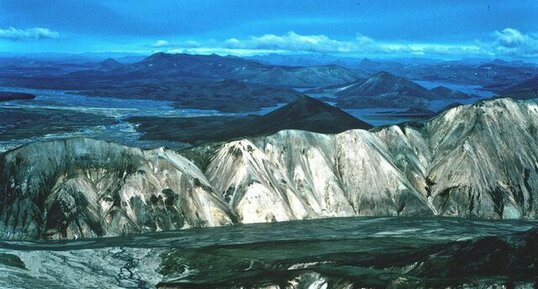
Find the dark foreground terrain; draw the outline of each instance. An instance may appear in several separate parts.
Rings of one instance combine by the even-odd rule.
[[[27,109],[15,108],[2,108],[1,111],[2,116],[0,120],[0,141],[5,140],[22,139],[42,136],[48,134],[72,132],[88,126],[104,125],[108,125],[116,123],[114,118],[96,114],[76,111],[57,109],[51,109],[31,108]]]
[[[176,232],[164,232],[122,237],[65,241],[0,241],[0,287],[5,288],[535,288],[538,262],[538,232],[536,222],[518,221],[474,221],[456,218],[343,218],[212,228],[193,229]]]
[[[26,93],[14,92],[4,91],[0,91],[0,102],[4,101],[19,100],[27,100],[34,99],[36,96],[32,94]]]

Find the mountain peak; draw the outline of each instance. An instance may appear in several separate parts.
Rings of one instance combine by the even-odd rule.
[[[164,52],[157,52],[145,58],[145,60],[151,60],[166,59],[171,57],[175,54],[166,53]]]
[[[101,70],[114,70],[123,67],[124,65],[116,60],[112,58],[108,58],[104,60],[98,63],[97,62],[96,69]]]
[[[467,94],[460,91],[451,89],[444,86],[438,86],[430,90],[433,93],[440,99],[465,99],[471,97],[471,96]]]
[[[260,118],[263,119],[263,123],[279,124],[280,129],[298,129],[324,133],[336,133],[351,129],[371,129],[371,125],[356,118],[338,108],[325,103],[321,101],[305,95],[301,95],[294,101]]]
[[[351,85],[347,85],[341,89],[337,90],[335,94],[339,97],[339,106],[351,108],[352,107],[402,107],[423,106],[426,99],[433,99],[437,96],[430,91],[408,79],[394,75],[384,71],[380,71],[372,75],[364,81],[359,81]]]
[[[444,92],[448,92],[452,90],[444,86],[438,86],[430,90],[433,91]]]
[[[116,64],[122,64],[120,63],[116,60],[112,58],[108,58],[104,60],[99,63],[106,64],[111,64],[109,63]]]
[[[373,59],[367,58],[363,58],[360,63],[361,66],[366,66],[370,65],[377,64],[377,62],[372,60]]]
[[[386,78],[390,78],[394,79],[397,78],[396,76],[388,72],[384,71],[380,71],[376,73],[371,76],[371,77]]]
[[[403,89],[413,88],[413,89],[421,92],[421,96],[427,90],[419,85],[405,78],[399,77],[392,74],[384,71],[380,71],[372,75],[367,79],[363,82],[359,81],[354,85],[342,91],[343,94],[347,94],[347,92],[357,92],[357,90],[361,91],[365,95],[369,95],[382,93],[393,92]]]
[[[384,71],[380,71],[370,76],[367,80],[367,82],[379,82],[384,83],[389,82],[391,83],[412,82],[404,78],[396,76],[388,72]]]
[[[304,95],[300,95],[296,100],[281,108],[276,111],[289,107],[290,109],[297,110],[301,110],[307,112],[317,112],[325,110],[331,110],[336,107],[334,107],[324,102],[308,96]],[[299,111],[294,111],[297,112]]]

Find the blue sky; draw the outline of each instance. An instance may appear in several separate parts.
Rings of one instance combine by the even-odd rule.
[[[354,56],[455,58],[477,57],[523,59],[538,58],[538,0],[512,1],[495,0],[487,1],[437,0],[419,1],[327,0],[323,1],[309,0],[278,1],[246,0],[211,1],[207,0],[188,1],[156,0],[151,1],[131,0],[127,1],[67,0],[39,1],[35,0],[2,0],[0,7],[0,53],[78,52],[101,52],[105,51],[149,53],[157,51],[246,55],[265,53],[321,53]]]

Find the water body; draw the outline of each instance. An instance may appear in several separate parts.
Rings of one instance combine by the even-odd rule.
[[[383,259],[389,264],[397,256],[418,256],[428,248],[435,248],[454,241],[467,242],[487,236],[504,236],[537,228],[538,223],[530,221],[488,221],[448,218],[353,217],[263,224],[239,225],[230,227],[189,229],[175,232],[163,232],[121,237],[64,241],[0,241],[0,288],[153,288],[157,287],[176,288],[209,288],[250,285],[259,281],[268,283],[289,282],[295,278],[305,278],[312,282],[327,282],[330,288],[339,288],[336,283],[357,278],[363,282],[389,282],[391,278],[402,278],[402,273],[395,273],[395,268],[384,268]],[[369,266],[373,259],[377,265]],[[436,258],[434,254],[426,259]]]
[[[0,152],[32,142],[48,140],[55,140],[73,137],[89,137],[117,142],[127,145],[147,148],[151,148],[163,146],[171,148],[180,148],[186,145],[182,143],[162,141],[143,141],[139,140],[141,133],[137,132],[135,125],[126,121],[127,118],[137,116],[184,117],[208,116],[223,115],[221,116],[256,114],[260,115],[267,113],[284,105],[279,103],[277,106],[260,109],[259,111],[239,113],[222,113],[216,110],[209,110],[186,108],[176,108],[171,101],[135,99],[128,99],[109,97],[98,97],[70,94],[69,92],[54,90],[30,89],[0,87],[0,90],[31,93],[37,96],[32,100],[19,100],[0,102],[0,114],[7,109],[18,109],[22,111],[31,111],[36,109],[47,110],[53,113],[59,110],[64,111],[90,113],[115,118],[116,124],[97,124],[89,126],[82,126],[77,130],[69,132],[53,133],[21,139],[14,139],[0,142]],[[0,129],[4,123],[0,117]]]
[[[379,126],[392,125],[410,121],[417,119],[412,116],[408,116],[398,115],[398,113],[403,113],[408,109],[388,108],[360,108],[358,109],[342,109],[346,112],[374,126]]]
[[[390,108],[354,108],[350,109],[342,109],[346,112],[374,126],[381,126],[398,124],[400,123],[425,119],[431,117],[428,115],[406,115],[404,112],[408,109]],[[451,89],[460,91],[474,96],[466,99],[449,99],[429,101],[426,108],[436,113],[450,105],[455,104],[472,104],[482,100],[489,99],[495,94],[483,89],[482,86],[464,84],[415,80],[414,82],[428,89],[434,88],[438,86],[444,86]],[[338,98],[332,94],[321,93],[323,94],[312,94],[311,97],[321,98],[331,105],[335,105],[337,101],[326,101]]]
[[[374,126],[381,126],[397,124],[404,122],[412,121],[418,119],[415,117],[410,115],[405,117],[403,114],[407,109],[392,108],[343,108],[342,110],[357,118],[370,124]],[[337,102],[337,96],[333,94],[325,93],[321,93],[317,94],[309,94],[311,97],[320,99],[329,105],[336,106]]]
[[[421,80],[414,80],[412,81],[428,89],[432,89],[439,86],[443,86],[453,90],[457,90],[470,95],[475,95],[484,98],[490,98],[495,95],[493,92],[484,89],[482,86],[478,85],[463,84],[446,82],[427,81]]]
[[[105,124],[81,125],[78,129],[68,132],[49,133],[45,135],[33,136],[20,139],[0,140],[0,152],[8,150],[31,142],[63,139],[73,137],[89,137],[111,141],[131,146],[135,146],[144,148],[165,147],[178,149],[187,145],[183,143],[163,141],[140,140],[141,133],[137,131],[135,125],[126,121],[127,118],[135,116],[186,117],[222,115],[222,116],[256,114],[260,115],[268,113],[284,105],[280,104],[273,107],[264,108],[258,111],[241,113],[222,113],[216,110],[209,110],[186,108],[176,108],[171,101],[158,100],[128,99],[109,97],[97,97],[72,94],[66,91],[1,87],[0,90],[31,93],[37,96],[34,100],[19,100],[0,102],[0,115],[4,109],[18,109],[28,111],[35,109],[43,109],[53,112],[58,110],[89,113],[115,118],[115,124]],[[421,116],[400,114],[406,109],[378,108],[366,108],[364,109],[343,109],[348,113],[375,126],[389,125],[426,118],[429,116]],[[467,93],[476,95],[476,97],[461,100],[451,99],[430,102],[427,108],[436,112],[453,103],[470,104],[491,97],[493,93],[483,90],[477,85],[469,85],[439,82],[421,81],[415,81],[426,88],[431,88],[441,85]],[[5,124],[0,116],[0,131]],[[334,106],[336,102],[328,102]],[[321,95],[326,98],[331,95]]]
[[[421,81],[413,81],[416,83],[428,89],[432,89],[439,86],[444,86],[450,89],[460,91],[469,95],[474,96],[466,99],[451,99],[431,101],[429,102],[428,107],[431,110],[436,112],[441,110],[449,105],[456,103],[463,104],[470,104],[493,97],[495,95],[492,91],[484,90],[482,86],[478,85],[473,85],[453,83],[443,82]]]

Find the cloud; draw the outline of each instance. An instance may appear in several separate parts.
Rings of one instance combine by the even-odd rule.
[[[493,36],[495,37],[495,41],[493,47],[497,54],[504,54],[513,56],[532,57],[538,57],[538,35],[534,34],[527,34],[523,33],[516,29],[512,28],[506,28],[502,30],[493,32]]]
[[[155,42],[152,45],[152,47],[160,48],[162,47],[166,47],[170,46],[170,43],[168,41],[164,40],[159,40]]]
[[[412,43],[384,42],[376,40],[368,36],[358,33],[352,40],[341,40],[333,39],[323,34],[311,35],[302,35],[291,31],[283,35],[267,34],[260,36],[254,36],[245,39],[231,38],[227,39],[220,43],[213,41],[214,47],[220,51],[228,51],[239,50],[243,53],[248,52],[284,52],[295,53],[299,52],[314,53],[327,53],[350,54],[389,56],[397,56],[408,55],[421,56],[426,55],[431,56],[440,55],[447,56],[459,54],[471,54],[475,55],[483,52],[481,48],[474,44],[460,45],[424,43],[426,44]]]
[[[317,53],[340,54],[368,56],[392,56],[397,57],[418,56],[446,58],[479,57],[502,57],[507,56],[521,58],[538,57],[538,34],[525,34],[513,28],[507,28],[489,34],[490,38],[482,42],[475,40],[464,43],[436,43],[396,42],[379,41],[363,34],[357,33],[354,38],[347,40],[338,40],[322,34],[304,35],[291,31],[282,35],[272,34],[266,34],[259,36],[252,36],[244,38],[231,38],[220,40],[211,39],[204,41],[186,41],[176,42],[168,47],[168,51],[177,52],[207,54],[212,53],[242,55],[240,56],[270,53]]]
[[[28,40],[35,39],[33,40],[46,39],[56,39],[60,37],[60,34],[47,28],[37,27],[24,29],[20,29],[11,27],[7,29],[0,28],[0,39],[17,40]]]
[[[252,36],[246,39],[230,38],[220,42],[213,40],[206,43],[205,47],[201,46],[205,52],[212,49],[215,51],[231,53],[237,51],[243,55],[247,53],[251,54],[272,52],[285,53],[327,53],[350,54],[375,55],[384,55],[401,56],[402,54],[409,55],[422,55],[433,54],[448,55],[459,52],[478,53],[480,49],[474,45],[469,45],[463,46],[457,45],[400,43],[382,42],[376,40],[368,36],[358,33],[352,40],[341,40],[333,39],[324,34],[308,35],[302,35],[292,31],[282,35],[270,34],[266,34],[259,36]],[[183,51],[194,51],[189,47],[182,46]]]
[[[516,29],[510,28],[506,28],[501,31],[495,31],[494,34],[497,38],[498,43],[503,46],[506,47],[510,48],[517,47],[523,44],[528,41],[528,36],[525,35]]]
[[[354,43],[349,41],[340,41],[332,39],[325,35],[301,35],[291,31],[283,35],[267,34],[260,36],[253,36],[245,40],[240,40],[236,38],[231,38],[224,41],[225,48],[238,49],[251,49],[274,50],[306,51],[313,52],[349,52],[353,50]]]

